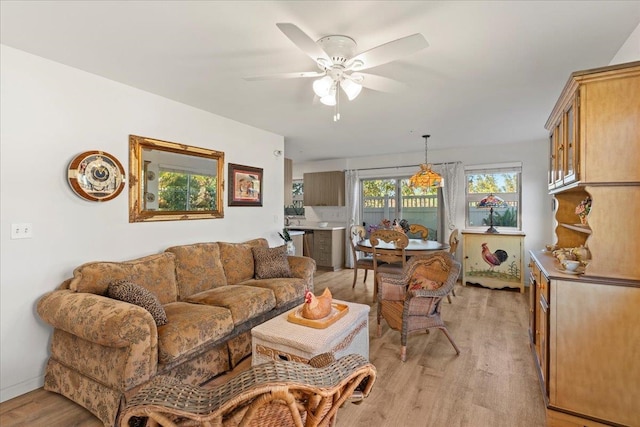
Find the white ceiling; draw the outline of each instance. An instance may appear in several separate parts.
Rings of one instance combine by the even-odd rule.
[[[547,137],[543,126],[570,72],[607,65],[640,21],[640,1],[294,1],[0,1],[1,43],[284,136],[286,156],[298,161],[307,161],[422,151],[424,146],[423,133],[430,133],[429,148],[435,150],[442,148],[539,141]],[[397,61],[367,71],[407,83],[408,89],[395,95],[364,89],[357,99],[340,103],[342,120],[334,124],[332,107],[314,104],[310,79],[246,81],[241,77],[262,74],[317,70],[313,62],[276,28],[278,22],[292,22],[314,39],[333,34],[345,34],[357,40],[357,53],[410,34],[423,33],[430,47]]]

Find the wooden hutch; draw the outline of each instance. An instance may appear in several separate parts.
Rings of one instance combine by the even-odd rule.
[[[555,225],[556,245],[561,248],[587,246],[592,256],[581,275],[560,272],[560,265],[550,252],[536,251],[530,252],[530,337],[545,399],[549,426],[640,426],[640,62],[619,65],[572,73],[546,125],[550,133],[549,189],[555,200]],[[593,200],[587,226],[580,225],[574,208],[588,196]]]

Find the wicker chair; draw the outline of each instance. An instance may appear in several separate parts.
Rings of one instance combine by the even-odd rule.
[[[334,425],[338,409],[344,403],[357,395],[361,399],[367,397],[376,379],[376,368],[361,355],[350,354],[336,361],[330,354],[323,354],[311,360],[309,365],[290,361],[274,361],[254,366],[232,378],[227,382],[211,389],[185,384],[174,378],[158,376],[138,392],[127,404],[120,417],[120,427],[144,425],[144,417],[148,418],[146,427],[204,426],[209,427],[251,426],[256,427],[309,427]],[[332,362],[322,367],[313,367],[314,359]]]
[[[451,290],[456,282],[461,270],[460,264],[448,252],[439,251],[429,255],[412,257],[400,276],[380,273],[378,279],[378,301],[377,320],[378,326],[377,335],[381,335],[382,328],[381,321],[383,317],[390,327],[401,332],[401,347],[400,358],[404,362],[406,358],[407,335],[412,332],[434,328],[440,329],[449,340],[458,355],[460,351],[449,333],[441,317],[441,303],[443,299]]]
[[[451,233],[449,237],[449,252],[455,259],[456,252],[459,242],[459,231],[456,227]],[[456,296],[455,289],[455,285],[447,296],[448,302],[451,303],[451,295]]]
[[[372,247],[374,271],[374,303],[377,299],[378,279],[378,273],[401,274],[406,264],[406,254],[405,250],[408,245],[409,240],[406,234],[400,231],[394,230],[385,229],[372,232],[370,236],[370,242]],[[387,245],[382,244],[384,241]]]
[[[374,270],[373,259],[371,256],[361,256],[362,253],[356,249],[356,244],[365,238],[366,232],[365,227],[358,225],[353,225],[350,230],[350,244],[354,263],[353,267],[354,273],[352,288],[354,288],[357,280],[358,270],[365,270],[363,282],[366,282],[368,270]]]

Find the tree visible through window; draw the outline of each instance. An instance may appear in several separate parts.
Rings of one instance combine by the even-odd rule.
[[[202,211],[215,210],[217,197],[216,193],[217,183],[217,177],[177,171],[173,170],[169,171],[161,169],[159,174],[158,201],[158,209],[162,211]]]
[[[490,213],[488,209],[478,207],[478,202],[491,193],[507,202],[505,207],[494,208],[493,219],[494,226],[519,229],[521,228],[520,210],[521,166],[484,169],[475,167],[469,167],[465,169],[466,183],[466,226],[469,228],[489,226],[490,222]]]
[[[362,220],[365,226],[378,225],[384,218],[392,221],[396,219],[400,220],[404,219],[411,223],[424,225],[430,229],[429,240],[437,240],[437,235],[439,216],[438,189],[434,188],[423,189],[409,187],[409,177],[396,177],[398,178],[365,179],[361,180],[361,192]]]

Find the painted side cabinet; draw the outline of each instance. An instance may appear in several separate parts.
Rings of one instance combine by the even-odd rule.
[[[463,285],[475,284],[494,289],[511,288],[516,288],[524,293],[524,273],[523,269],[524,249],[524,233],[516,232],[485,233],[477,231],[465,230],[461,233],[463,237]]]

